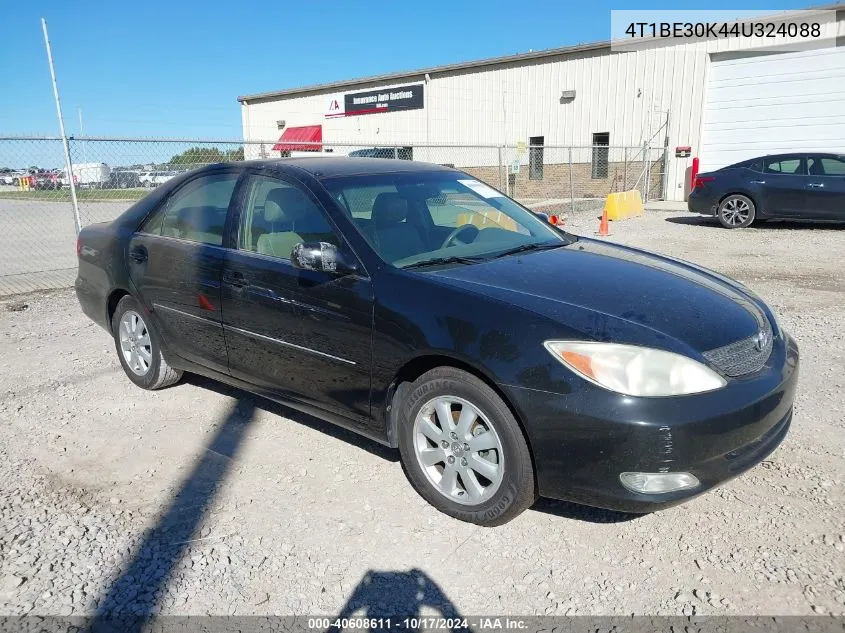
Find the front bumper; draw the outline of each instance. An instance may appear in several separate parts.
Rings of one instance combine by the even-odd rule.
[[[732,380],[725,388],[709,393],[667,398],[637,398],[614,393],[588,383],[568,394],[555,394],[517,387],[504,387],[524,421],[535,462],[539,492],[543,496],[626,512],[648,512],[676,505],[734,477],[765,459],[787,435],[792,419],[792,407],[798,375],[798,347],[792,338],[784,334],[777,336],[771,356],[762,370],[751,376]],[[662,494],[643,494],[626,489],[619,480],[620,473],[625,472],[690,472],[701,482],[697,488]]]

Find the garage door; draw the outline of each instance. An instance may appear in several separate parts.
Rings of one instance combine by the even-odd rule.
[[[702,171],[707,171],[760,155],[801,150],[845,152],[845,47],[832,49],[759,55],[729,59],[714,58],[709,69],[703,117],[702,143],[700,153]]]

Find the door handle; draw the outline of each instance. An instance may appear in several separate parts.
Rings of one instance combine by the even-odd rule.
[[[228,271],[223,274],[223,282],[230,285],[234,286],[238,288],[242,288],[247,285],[247,281],[245,277],[242,272],[236,271]]]
[[[148,258],[148,253],[147,249],[143,246],[137,246],[129,250],[129,256],[134,262],[139,263],[144,263]]]
[[[751,180],[750,183],[753,184],[765,184],[766,181],[764,180]]]
[[[808,182],[807,187],[816,188],[824,188],[824,184],[822,183],[809,183]]]

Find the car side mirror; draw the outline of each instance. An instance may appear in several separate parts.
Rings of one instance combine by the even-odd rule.
[[[295,268],[330,273],[340,275],[348,274],[357,271],[357,264],[350,261],[337,246],[326,242],[304,242],[294,246],[291,252],[290,259]]]

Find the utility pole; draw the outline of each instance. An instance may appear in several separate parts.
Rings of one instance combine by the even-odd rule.
[[[46,20],[43,17],[41,20],[52,83],[62,143],[64,152],[66,172],[71,194],[71,199],[74,215],[76,233],[80,233],[81,225],[76,190],[72,169],[72,165],[68,140],[65,131],[57,83],[48,33]]]

